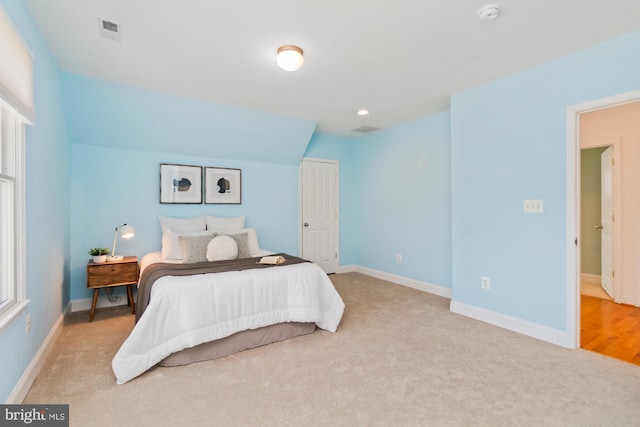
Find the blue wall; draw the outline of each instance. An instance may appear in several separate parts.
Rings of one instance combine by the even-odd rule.
[[[445,112],[389,129],[376,132],[356,139],[315,134],[304,156],[336,160],[340,162],[340,265],[358,265],[449,288],[451,287],[451,245],[450,126],[449,113]],[[402,263],[395,262],[397,253],[402,254]]]
[[[640,31],[454,96],[451,109],[452,137],[452,194],[453,300],[518,318],[559,330],[566,330],[567,261],[566,256],[566,199],[567,147],[566,108],[571,105],[638,89],[640,84]],[[524,199],[544,199],[544,214],[523,214]],[[485,291],[480,288],[480,276],[491,276],[491,291]]]
[[[67,140],[59,70],[22,1],[0,0],[1,4],[33,53],[34,57],[35,125],[28,128],[26,135],[26,235],[27,297],[30,301],[25,310],[9,327],[0,333],[0,401],[6,401],[54,325],[69,300],[69,223],[70,146]],[[25,332],[25,315],[31,314],[32,330],[28,336]]]
[[[406,124],[367,135],[357,140],[356,151],[358,182],[359,227],[357,264],[374,269],[449,288],[451,287],[451,198],[450,120],[449,113],[445,112]],[[402,254],[402,263],[395,262],[397,253]]]

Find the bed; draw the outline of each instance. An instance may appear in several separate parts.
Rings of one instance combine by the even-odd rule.
[[[287,262],[279,265],[259,265],[260,257],[272,253],[258,248],[256,240],[242,258],[210,260],[196,257],[196,262],[183,262],[190,256],[186,241],[198,241],[200,253],[207,237],[189,235],[188,239],[179,238],[184,250],[182,260],[163,258],[165,248],[165,230],[163,226],[163,250],[145,255],[141,261],[141,273],[138,292],[137,318],[134,328],[113,359],[112,368],[118,384],[123,384],[140,375],[155,365],[174,366],[225,356],[235,352],[313,332],[316,327],[335,333],[342,317],[344,303],[324,271],[313,263],[285,254],[280,254]],[[227,231],[225,236],[233,236],[237,231]]]

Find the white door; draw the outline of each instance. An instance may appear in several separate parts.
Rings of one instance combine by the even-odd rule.
[[[328,273],[335,273],[339,264],[338,253],[338,167],[337,162],[305,159],[302,163],[302,248],[302,257],[319,265]]]
[[[609,146],[601,155],[601,257],[602,287],[609,296],[613,298],[613,246],[612,241],[614,216],[613,209],[613,153],[613,146]]]

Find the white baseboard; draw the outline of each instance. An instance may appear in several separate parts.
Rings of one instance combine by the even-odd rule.
[[[48,355],[51,351],[58,337],[61,332],[65,315],[70,311],[70,302],[60,315],[36,354],[7,399],[6,404],[21,404],[23,401],[40,371]]]
[[[105,296],[100,296],[97,301],[96,308],[114,307],[115,306],[125,305],[128,303],[126,294],[124,295],[117,295],[120,297],[120,301],[116,302],[112,302]],[[83,311],[87,311],[91,309],[92,302],[92,298],[86,298],[82,299],[78,299],[70,301],[71,307],[71,312]],[[136,301],[137,296],[137,292],[133,292],[133,300]]]
[[[343,266],[339,266],[336,272],[338,274],[345,273],[356,272],[357,265],[345,265]]]
[[[602,280],[601,275],[589,274],[585,273],[581,273],[580,278],[581,281],[589,283],[601,284]]]
[[[619,302],[623,304],[631,305],[632,306],[639,307],[637,299],[632,296],[628,296],[622,295]]]
[[[447,298],[451,299],[451,289],[429,283],[377,270],[366,267],[354,265],[339,266],[338,273],[356,272],[387,281],[415,289]]]
[[[541,325],[517,318],[474,306],[456,301],[451,301],[450,308],[451,312],[478,320],[509,330],[564,347],[574,349],[576,344],[569,341],[568,336],[566,332]]]
[[[503,314],[455,301],[450,302],[450,311],[471,318],[554,344],[569,348],[575,348],[575,343],[569,341],[567,333],[562,331]],[[416,289],[451,299],[452,295],[451,289],[392,274],[356,265],[339,266],[338,273],[356,272]]]

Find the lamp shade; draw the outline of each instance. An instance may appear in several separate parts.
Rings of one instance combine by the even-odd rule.
[[[303,65],[304,61],[303,53],[302,49],[296,46],[292,45],[285,45],[278,48],[277,52],[277,56],[276,60],[278,65],[283,69],[287,71],[294,71],[298,69]]]
[[[127,239],[131,238],[135,236],[135,228],[127,224],[123,224],[123,225],[116,227],[115,226],[114,235],[113,247],[111,252],[111,256],[107,257],[107,261],[118,261],[123,259],[123,255],[116,255],[115,253],[117,240],[118,232],[122,238]]]
[[[120,228],[120,233],[121,237],[126,239],[131,238],[135,236],[135,228],[132,226],[125,224]]]

